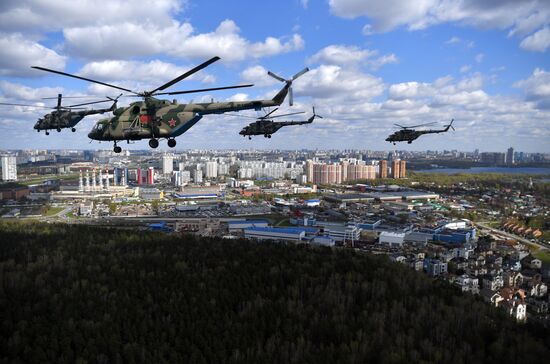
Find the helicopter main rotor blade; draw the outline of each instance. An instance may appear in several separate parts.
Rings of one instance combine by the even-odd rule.
[[[222,115],[227,116],[237,117],[244,118],[255,119],[255,120],[259,119],[258,117],[254,117],[246,115],[234,114],[229,113],[225,113]]]
[[[278,110],[278,108],[275,108],[265,115],[257,119],[264,119],[268,118],[271,114]]]
[[[45,106],[33,105],[26,104],[12,103],[6,103],[0,102],[0,105],[15,106],[19,106],[37,108],[49,109],[53,109],[55,108]]]
[[[63,99],[76,98],[93,98],[98,96],[88,95],[82,95],[80,96],[63,96]],[[43,100],[52,99],[56,99],[59,97],[55,96],[57,97],[46,97],[40,98]]]
[[[73,107],[88,105],[101,103],[113,101],[108,99],[106,100],[104,100],[92,102],[83,103],[72,105],[64,106],[64,108],[75,108]]]
[[[32,68],[44,71],[58,74],[78,79],[84,80],[90,82],[95,83],[109,87],[121,90],[135,94],[139,94],[137,92],[124,88],[106,83],[99,81],[79,76],[59,71],[37,66],[33,66],[30,68]]]
[[[156,95],[171,95],[186,94],[190,93],[203,92],[219,90],[242,88],[250,87],[255,86],[252,84],[247,84],[243,85],[237,85],[233,86],[217,87],[211,88],[199,89],[180,91],[169,92],[159,93],[153,94]]]
[[[432,122],[430,123],[420,124],[418,125],[408,126],[408,128],[413,128],[423,126],[431,125],[436,124],[436,122]]]
[[[186,72],[178,77],[163,85],[149,92],[153,95],[156,91],[160,91],[165,89],[175,84],[208,66],[213,63],[221,59],[217,55],[209,60],[201,64]]]
[[[304,114],[306,112],[293,112],[295,113],[290,113],[284,114],[273,116],[270,118],[275,118],[287,116],[300,114]]]
[[[404,129],[410,128],[408,127],[397,124],[394,123],[393,125],[397,126]]]

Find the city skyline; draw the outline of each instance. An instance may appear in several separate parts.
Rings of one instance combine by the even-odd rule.
[[[267,69],[288,77],[307,65],[312,70],[295,83],[295,111],[310,112],[312,104],[323,118],[306,127],[283,128],[270,139],[258,138],[248,140],[237,134],[248,121],[243,118],[216,115],[206,117],[178,139],[178,151],[189,149],[321,149],[398,150],[411,151],[434,150],[475,150],[505,153],[510,146],[527,153],[550,153],[550,59],[547,54],[550,43],[550,4],[535,0],[522,2],[506,1],[496,4],[487,1],[451,3],[432,0],[415,7],[404,1],[395,1],[386,9],[378,9],[372,1],[332,0],[328,2],[298,1],[258,3],[233,2],[229,4],[172,0],[153,1],[147,6],[118,1],[109,2],[108,9],[100,9],[90,1],[82,1],[75,7],[60,1],[45,7],[41,2],[31,0],[5,4],[0,11],[0,40],[3,56],[0,62],[0,102],[20,102],[44,105],[43,97],[81,94],[114,95],[114,91],[58,76],[45,75],[29,67],[36,65],[72,72],[135,89],[146,89],[171,79],[216,54],[223,59],[173,89],[209,87],[254,82],[255,87],[241,91],[200,94],[179,98],[179,102],[219,100],[248,100],[273,96],[280,85],[266,75]],[[47,111],[0,107],[0,146],[5,149],[112,149],[111,143],[89,143],[87,132],[102,115],[85,118],[77,127],[77,132],[52,132],[48,137],[31,129],[36,119]],[[411,144],[391,145],[383,140],[396,129],[393,124],[411,125],[427,122],[448,123],[453,117],[457,131],[442,135],[422,137]],[[147,141],[124,145],[125,149],[146,150]],[[127,98],[119,103],[122,107],[132,101]],[[254,111],[242,115],[259,115]]]

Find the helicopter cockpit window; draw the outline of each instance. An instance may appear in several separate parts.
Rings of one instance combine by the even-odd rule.
[[[102,131],[104,127],[104,124],[96,124],[94,128],[97,131]]]

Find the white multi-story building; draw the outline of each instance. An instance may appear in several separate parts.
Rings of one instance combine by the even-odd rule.
[[[198,165],[197,168],[192,171],[192,175],[194,183],[202,183],[203,181],[203,172],[202,170]]]
[[[2,180],[5,181],[16,181],[17,179],[17,173],[16,156],[8,155],[3,155],[2,158]]]
[[[191,180],[191,175],[190,171],[182,170],[178,171],[174,171],[173,173],[174,179],[174,184],[177,186],[184,186],[188,184]]]
[[[253,173],[252,168],[240,168],[238,171],[238,178],[241,179],[248,179],[253,178]]]
[[[166,175],[167,174],[171,174],[173,170],[173,155],[165,154],[162,157],[162,173]]]
[[[215,161],[210,161],[206,162],[205,174],[206,178],[217,178],[218,172],[218,163]]]
[[[218,176],[224,176],[229,174],[230,166],[227,164],[223,163],[219,163],[218,166]]]

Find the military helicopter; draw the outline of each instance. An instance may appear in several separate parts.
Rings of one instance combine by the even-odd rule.
[[[416,127],[431,125],[435,124],[435,122],[417,125],[411,126],[402,126],[398,124],[393,124],[403,129],[395,132],[389,136],[385,140],[389,142],[393,142],[394,146],[398,142],[402,141],[406,141],[410,144],[419,137],[424,134],[437,133],[442,133],[446,132],[451,128],[455,130],[452,124],[454,120],[452,118],[451,122],[442,129],[415,130]]]
[[[243,129],[238,133],[244,137],[248,136],[250,140],[252,135],[263,135],[267,138],[271,138],[271,135],[276,132],[281,128],[285,126],[311,124],[316,117],[321,118],[323,117],[315,113],[315,109],[313,106],[313,115],[305,121],[283,121],[277,122],[272,119],[286,116],[299,114],[303,114],[305,112],[299,112],[277,115],[272,115],[279,108],[276,108],[265,115],[259,118],[254,122],[243,128]],[[244,118],[249,116],[240,116]]]
[[[61,106],[63,95],[58,93],[57,100],[57,106],[51,107],[13,103],[0,103],[0,105],[20,106],[32,108],[36,108],[55,109],[50,113],[45,115],[37,121],[33,128],[39,132],[44,129],[46,135],[49,135],[49,130],[56,130],[59,132],[65,128],[71,128],[72,133],[76,131],[75,126],[85,117],[89,115],[101,114],[115,110],[118,98],[113,98],[107,97],[107,100],[82,103],[68,106]],[[109,101],[113,101],[113,105],[109,108],[99,109],[93,109],[78,111],[74,111],[80,109],[85,109],[79,106],[82,106],[108,102]],[[52,98],[43,98],[47,100]]]
[[[292,82],[310,69],[306,68],[287,80],[270,72],[267,74],[286,84],[271,100],[198,103],[180,104],[175,101],[161,100],[154,97],[160,95],[172,95],[247,87],[254,86],[250,84],[170,92],[160,92],[206,67],[220,59],[216,56],[163,85],[151,91],[136,92],[128,89],[83,77],[41,67],[32,67],[37,69],[100,84],[109,87],[129,92],[134,96],[143,98],[143,101],[133,102],[128,107],[118,108],[113,111],[114,117],[98,121],[88,135],[91,139],[101,141],[114,141],[114,153],[120,153],[122,149],[116,142],[125,140],[129,142],[135,140],[149,139],[149,147],[158,148],[160,138],[166,138],[168,146],[172,148],[176,146],[176,137],[184,133],[199,121],[206,114],[221,114],[227,112],[254,109],[259,110],[265,107],[279,106],[290,92],[289,102],[292,106]]]

